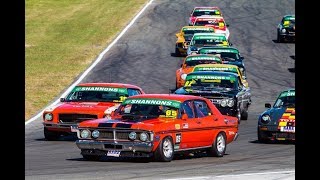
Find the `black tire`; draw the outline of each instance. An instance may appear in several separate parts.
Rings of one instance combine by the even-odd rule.
[[[178,48],[177,49],[176,47],[175,52],[176,57],[180,57],[181,55],[181,54]]]
[[[280,34],[279,33],[278,31],[277,36],[277,42],[280,43],[282,42],[282,38]]]
[[[174,148],[173,141],[171,137],[167,136],[168,137],[163,138],[161,142],[160,142],[158,147],[156,151],[155,152],[155,160],[157,161],[166,162],[170,162],[173,158],[174,152]]]
[[[214,141],[212,145],[209,150],[209,154],[210,156],[219,157],[223,157],[225,153],[227,147],[227,143],[226,136],[224,132],[219,132]]]
[[[236,117],[238,120],[238,124],[240,124],[241,120],[241,115],[240,110],[239,110],[236,115]]]
[[[46,128],[44,126],[44,135],[45,139],[49,140],[47,141],[52,141],[56,140],[60,137],[60,133],[56,132],[50,131]]]
[[[269,140],[265,138],[263,138],[261,133],[258,127],[257,131],[258,141],[261,143],[267,143]]]
[[[247,106],[243,111],[241,114],[241,120],[248,120],[248,104]]]
[[[101,156],[97,155],[82,155],[85,160],[93,161],[97,161],[100,160]]]

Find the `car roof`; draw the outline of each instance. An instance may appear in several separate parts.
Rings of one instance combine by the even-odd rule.
[[[197,6],[193,8],[196,9],[219,9],[220,11],[220,8],[216,6]]]
[[[208,20],[213,19],[220,19],[224,20],[225,19],[221,16],[217,16],[213,15],[214,16],[200,16],[196,17],[196,21],[199,19],[204,19],[205,20],[210,19]]]
[[[198,28],[209,29],[213,29],[214,31],[214,28],[209,26],[183,26],[182,29],[187,28],[194,29]]]
[[[146,98],[159,99],[174,100],[178,101],[183,102],[186,100],[195,99],[201,99],[203,100],[204,98],[198,96],[188,95],[171,94],[143,94],[139,95],[135,95],[127,98],[127,99],[131,98],[129,99],[136,98]]]
[[[235,50],[239,52],[239,50],[238,49],[234,47],[230,47],[229,45],[229,47],[221,46],[212,46],[208,47],[202,47],[198,50],[205,49],[231,49]]]
[[[205,60],[203,59],[192,59],[195,57],[208,57],[209,60],[215,60],[222,61],[221,57],[218,56],[213,54],[191,54],[193,55],[189,55],[185,57],[185,60],[188,61],[201,60]]]
[[[81,83],[76,86],[88,86],[92,87],[90,86],[97,87],[108,87],[123,88],[129,88],[142,89],[139,87],[134,85],[122,83]]]
[[[193,68],[200,67],[218,67],[233,68],[240,68],[238,66],[230,64],[199,64],[197,65]]]
[[[215,71],[195,71],[197,72],[192,72],[187,75],[187,76],[196,75],[217,75],[222,76],[220,75],[225,76],[233,76],[237,78],[239,75],[231,72],[227,72]]]

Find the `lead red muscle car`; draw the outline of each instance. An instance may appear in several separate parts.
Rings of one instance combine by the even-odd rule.
[[[201,152],[205,151],[212,156],[222,157],[226,150],[227,144],[235,140],[238,135],[238,127],[237,118],[221,114],[217,108],[208,99],[197,96],[187,95],[163,94],[144,94],[134,96],[127,98],[113,114],[111,119],[98,119],[81,122],[76,130],[79,139],[76,142],[77,147],[81,149],[81,153],[84,158],[88,160],[99,160],[102,156],[123,157],[152,157],[154,160],[168,162],[173,159],[174,154],[193,151]]]

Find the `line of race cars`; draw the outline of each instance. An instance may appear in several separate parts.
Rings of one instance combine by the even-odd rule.
[[[81,155],[88,160],[99,160],[102,156],[152,158],[154,160],[168,162],[172,160],[175,154],[205,152],[213,156],[222,157],[226,150],[227,145],[237,139],[240,120],[248,120],[248,109],[251,102],[251,92],[247,81],[245,67],[243,62],[244,58],[240,54],[239,50],[232,46],[229,40],[230,34],[219,7],[194,7],[189,19],[189,25],[182,28],[180,32],[176,34],[177,38],[175,53],[179,56],[185,55],[181,68],[176,71],[176,88],[169,94],[147,94],[138,86],[120,83],[82,83],[77,85],[65,98],[61,98],[59,104],[44,110],[43,115],[44,135],[47,140],[57,140],[60,136],[75,133],[78,138],[75,143],[81,151]],[[268,109],[259,116],[258,123],[258,140],[264,142],[271,140],[294,140],[295,121],[294,114],[294,103],[295,91],[292,89],[281,93],[272,108],[270,104],[265,105]]]

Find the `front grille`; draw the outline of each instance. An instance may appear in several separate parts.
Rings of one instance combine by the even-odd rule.
[[[129,133],[133,132],[132,131],[136,132],[136,137],[137,135],[136,141],[139,141],[140,134],[143,132],[145,132],[147,133],[149,137],[147,138],[150,140],[151,133],[149,132],[144,131],[126,130],[108,129],[98,129],[100,133],[98,138],[96,139],[107,140],[115,140],[126,141],[130,141],[129,138]],[[90,129],[91,132],[96,129]]]
[[[87,120],[93,119],[97,119],[98,117],[97,115],[87,114],[59,114],[59,118],[58,116],[60,122],[63,123],[77,123]]]
[[[116,139],[121,139],[128,140],[129,134],[129,132],[116,132]]]
[[[114,139],[113,136],[113,131],[100,131],[100,133],[99,138],[108,139]]]

